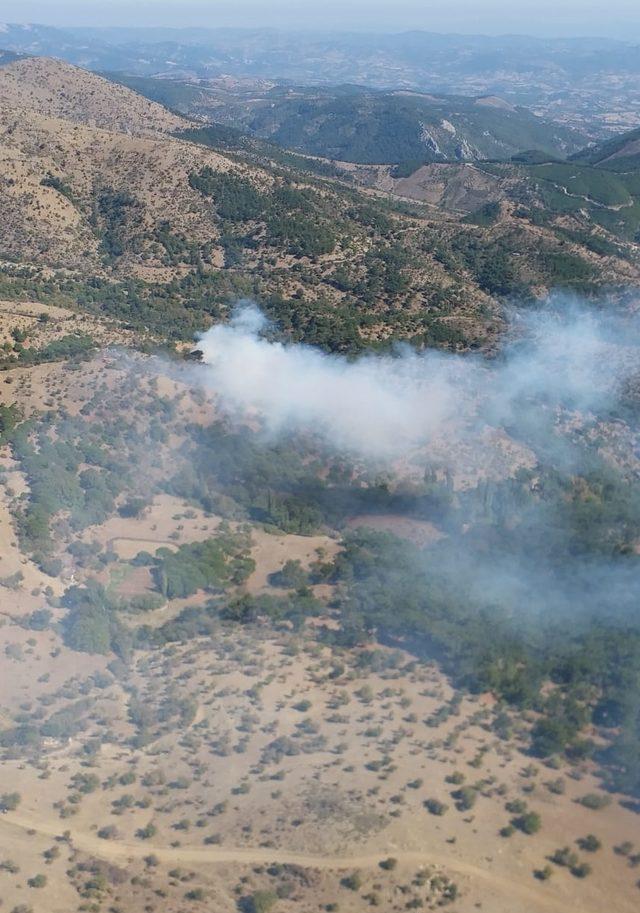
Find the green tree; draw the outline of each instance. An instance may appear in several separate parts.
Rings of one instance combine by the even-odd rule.
[[[243,913],[269,913],[277,903],[278,897],[274,892],[262,890],[258,890],[248,897],[244,898],[242,902],[242,909]]]
[[[11,793],[5,793],[0,795],[0,812],[3,813],[16,810],[21,802],[21,795],[17,792],[13,792]]]

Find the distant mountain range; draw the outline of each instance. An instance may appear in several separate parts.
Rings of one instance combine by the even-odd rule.
[[[583,150],[571,157],[575,161],[589,164],[612,171],[627,171],[640,168],[640,128],[613,137],[612,139]]]
[[[262,29],[100,29],[5,25],[0,36],[0,46],[22,53],[60,57],[79,66],[102,71],[121,71],[133,75],[171,75],[175,77],[213,78],[224,74],[290,81],[300,85],[353,83],[385,89],[415,89],[420,91],[477,96],[483,94],[500,95],[515,104],[542,106],[547,116],[555,112],[576,124],[580,119],[593,118],[606,129],[611,120],[637,112],[640,53],[637,43],[591,38],[549,40],[518,36],[495,37],[408,32],[396,34],[299,33]]]
[[[552,226],[594,251],[619,251],[619,241],[630,242],[636,260],[640,241],[640,130],[633,130],[599,144],[592,145],[564,160],[533,150],[516,155],[509,161],[479,161],[463,164],[424,164],[417,168],[362,165],[349,167],[347,173],[351,180],[410,199],[425,202],[447,211],[466,214],[467,218],[487,224],[497,218],[501,205],[507,203],[520,218],[529,219],[538,226]]]
[[[383,345],[395,337],[454,347],[484,345],[498,329],[500,304],[510,298],[533,299],[558,286],[589,293],[640,286],[640,172],[633,168],[633,138],[622,137],[616,146],[591,147],[584,153],[598,162],[565,161],[539,150],[504,161],[337,164],[324,157],[309,157],[223,124],[196,122],[102,76],[57,60],[29,56],[0,65],[0,209],[0,280],[7,296],[42,294],[88,307],[137,325],[188,339],[237,297],[253,296],[296,337],[339,351],[356,351],[368,341]],[[496,101],[450,100],[451,128],[442,127],[442,98],[432,102],[419,97],[426,113],[433,104],[445,135],[471,128],[465,118],[512,117],[513,109]],[[341,90],[331,97],[341,103],[356,104],[412,105],[416,96]],[[615,155],[632,164],[626,172],[603,167]],[[349,139],[346,116],[339,124],[343,138]]]
[[[285,87],[269,84],[223,81],[203,86],[172,80],[116,75],[117,80],[152,99],[169,106],[182,114],[228,125],[297,152],[330,159],[358,163],[414,163],[507,159],[520,150],[532,148],[563,157],[584,147],[589,139],[586,134],[536,116],[523,107],[517,107],[495,96],[468,98],[460,96],[438,96],[407,91],[381,92],[348,85],[334,88]]]

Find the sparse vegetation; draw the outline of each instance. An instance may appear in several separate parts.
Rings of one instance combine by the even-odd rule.
[[[512,346],[524,351],[529,316],[551,285],[584,290],[637,282],[634,240],[638,186],[632,173],[532,152],[468,169],[469,188],[461,188],[458,165],[421,171],[426,193],[437,176],[456,207],[442,212],[376,192],[424,163],[424,156],[368,172],[373,194],[356,190],[363,172],[290,153],[215,123],[172,137],[186,122],[127,94],[82,70],[68,87],[66,65],[33,56],[11,88],[24,99],[24,114],[6,127],[12,151],[3,181],[0,448],[0,509],[3,691],[0,712],[0,825],[13,855],[0,863],[4,907],[22,913],[53,896],[88,913],[211,909],[227,904],[249,913],[293,908],[350,911],[486,906],[488,896],[508,906],[515,867],[530,883],[512,889],[557,897],[550,878],[587,910],[604,895],[622,908],[635,891],[638,781],[640,636],[635,602],[640,501],[637,458],[638,400],[635,375],[593,412],[570,394],[562,401],[524,381],[510,412],[479,424],[468,448],[447,432],[397,461],[375,465],[332,446],[321,426],[301,433],[264,433],[259,414],[227,412],[192,349],[194,334],[226,319],[237,297],[254,297],[270,319],[264,338],[286,344],[302,341],[347,357],[327,361],[346,368],[354,355],[384,351],[394,360],[397,341],[452,350],[488,348],[491,360],[445,357],[452,371],[467,361],[488,372],[505,358],[498,337],[514,295],[522,317]],[[624,328],[625,346],[607,339],[607,372],[635,356],[631,292],[612,290],[606,308]],[[206,97],[212,85],[155,86],[176,100]],[[367,125],[348,138],[363,159],[379,141]],[[588,583],[606,567],[621,585],[606,587],[596,605]],[[423,104],[406,94],[388,102],[407,115]],[[311,105],[276,85],[273,104]],[[505,119],[479,99],[478,124]],[[29,96],[31,68],[51,93]],[[340,118],[364,93],[345,88]],[[28,117],[36,105],[54,105],[56,116]],[[392,145],[410,147],[403,117]],[[344,122],[324,125],[325,140],[343,132]],[[486,880],[475,877],[469,863],[490,866]],[[77,105],[93,112],[74,122]]]

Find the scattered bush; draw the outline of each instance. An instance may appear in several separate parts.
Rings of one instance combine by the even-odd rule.
[[[611,804],[611,800],[610,796],[604,794],[590,793],[580,797],[577,801],[583,806],[592,810],[600,810],[607,807]]]
[[[350,875],[343,877],[340,882],[342,886],[350,890],[354,891],[359,891],[362,886],[362,878],[359,872],[355,872]]]
[[[5,793],[0,795],[0,813],[4,813],[16,810],[20,804],[21,800],[21,795],[17,792],[10,793]]]
[[[447,804],[433,798],[425,800],[424,804],[425,808],[432,814],[438,816],[443,816],[449,808]]]
[[[579,838],[576,842],[580,849],[587,852],[595,852],[600,849],[602,845],[600,840],[594,834],[589,834],[584,837]]]

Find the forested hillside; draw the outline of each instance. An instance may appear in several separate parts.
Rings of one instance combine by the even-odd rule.
[[[631,185],[620,207],[620,184],[603,186],[606,202],[595,201],[597,222],[607,230],[600,238],[553,219],[553,205],[575,199],[555,192],[550,171],[568,166],[492,166],[528,182],[520,207],[476,211],[467,219],[361,191],[324,162],[304,159],[222,128],[182,131],[184,138],[173,136],[176,118],[136,94],[67,65],[30,58],[4,67],[2,76],[9,90],[2,106],[1,140],[7,166],[1,192],[5,216],[0,231],[4,296],[17,297],[36,294],[66,305],[72,302],[184,341],[219,317],[237,297],[254,296],[296,337],[334,349],[349,351],[403,337],[421,345],[464,347],[488,343],[499,327],[498,315],[506,299],[536,297],[557,286],[586,292],[621,289],[638,281],[633,251],[609,238],[626,219],[625,238],[632,238]],[[57,86],[68,80],[69,90],[44,100],[42,84],[50,70]],[[580,221],[584,200],[561,210]],[[539,187],[547,188],[548,209],[539,206]],[[64,113],[75,98],[72,121]]]
[[[360,163],[397,163],[420,160],[425,162],[507,158],[523,149],[536,148],[551,154],[564,155],[576,151],[586,143],[586,134],[535,116],[525,108],[512,105],[497,97],[438,96],[413,92],[374,92],[354,85],[331,88],[281,87],[277,85],[198,86],[173,80],[147,79],[116,74],[114,78],[147,96],[185,114],[232,126],[292,150],[325,158]]]

